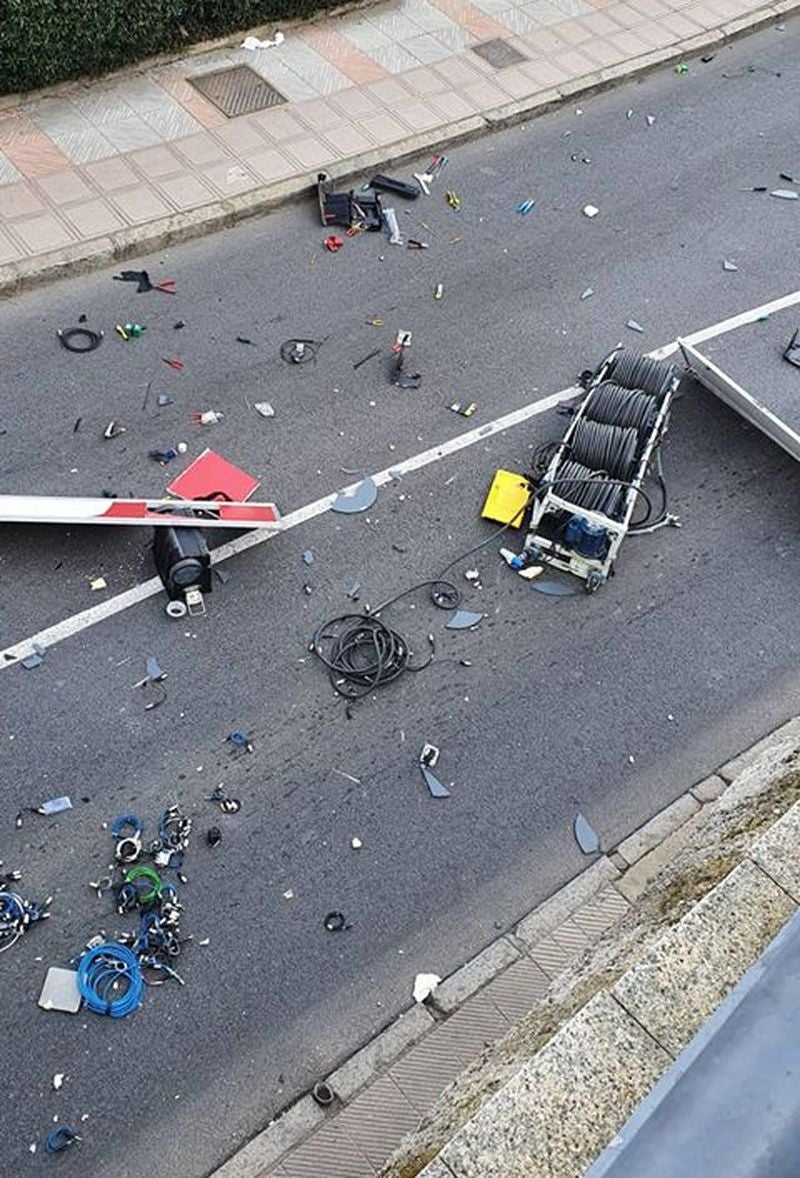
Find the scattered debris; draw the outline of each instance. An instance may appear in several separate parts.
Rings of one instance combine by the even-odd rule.
[[[338,252],[344,245],[344,239],[335,235],[330,235],[324,240],[323,245],[326,251],[333,253]]]
[[[483,619],[484,615],[481,613],[460,610],[455,612],[446,624],[446,629],[471,629],[476,627]]]
[[[440,751],[438,747],[426,742],[420,754],[419,764],[431,797],[444,798],[450,796],[450,792],[434,774],[432,770],[438,762]]]
[[[271,403],[267,401],[259,402],[254,404],[254,409],[263,417],[270,418],[275,416],[275,410]]]
[[[420,188],[399,180],[382,175],[376,175],[369,181],[369,187],[375,190],[389,192],[409,200],[414,200],[418,198],[420,194]]]
[[[684,63],[678,63],[674,68],[674,72],[679,76],[684,76],[688,75],[689,71],[689,66]]]
[[[583,212],[586,217],[591,218],[595,217],[599,212],[598,208],[590,204],[588,204],[583,208]]]
[[[655,117],[656,116],[649,115],[645,116],[647,125],[649,126],[653,126],[656,120]]]
[[[403,238],[399,230],[399,226],[394,208],[388,208],[384,210],[383,216],[389,235],[389,241],[391,245],[403,246]]]
[[[532,589],[544,595],[556,597],[562,597],[574,595],[575,590],[559,582],[551,581],[542,581],[531,585]]]
[[[516,213],[523,216],[528,215],[535,207],[535,201],[530,199],[520,202],[516,207]]]
[[[33,653],[20,661],[24,669],[33,669],[38,667],[43,664],[45,655],[47,650],[46,646],[38,642],[33,642],[32,647]]]
[[[73,809],[71,799],[67,796],[60,796],[55,798],[47,800],[35,808],[35,812],[45,816],[49,816]]]
[[[356,370],[382,353],[380,348],[376,348],[371,351],[365,356],[353,364],[353,369]]]
[[[162,393],[157,396],[157,403],[160,407],[164,407],[168,405],[173,404],[173,398],[166,394]]]
[[[355,602],[359,600],[361,586],[360,582],[354,582],[352,586],[347,590],[346,595],[349,599]]]
[[[629,319],[626,324],[626,327],[631,330],[638,333],[644,333],[644,328],[636,321],[632,319]]]
[[[787,200],[796,200],[800,199],[800,195],[797,191],[786,189],[778,189],[770,192],[771,197]]]
[[[582,852],[588,855],[596,853],[599,849],[600,845],[599,837],[593,828],[584,816],[578,812],[573,822],[573,830],[574,836]]]
[[[125,342],[135,339],[140,338],[147,328],[136,323],[127,323],[125,324],[116,324],[114,329],[121,339]]]
[[[218,827],[210,827],[206,834],[206,842],[209,847],[216,847],[222,840],[222,833]]]
[[[349,514],[359,513],[368,510],[374,503],[377,497],[377,485],[372,477],[368,477],[353,487],[339,493],[331,505],[332,510],[340,513]]]
[[[305,565],[309,566],[314,563],[314,558],[312,550],[307,550],[302,553],[302,560]]]
[[[318,1081],[314,1086],[312,1090],[312,1097],[319,1106],[325,1108],[330,1106],[335,1099],[335,1095],[331,1087],[323,1081]]]
[[[428,243],[415,239],[408,239],[407,244],[407,249],[412,250],[426,250],[430,247]]]
[[[23,934],[27,932],[31,925],[49,918],[50,914],[48,910],[52,898],[50,897],[40,904],[26,899],[14,892],[3,890],[0,894],[0,954],[12,947]],[[21,824],[17,818],[17,825]]]
[[[285,37],[284,33],[280,31],[276,31],[272,39],[260,39],[254,36],[247,36],[243,42],[241,47],[249,51],[261,50],[279,46],[284,43]]]
[[[53,1153],[59,1153],[81,1140],[78,1134],[71,1126],[65,1124],[58,1126],[49,1132],[46,1139],[46,1147],[48,1152]]]
[[[111,421],[104,431],[103,436],[104,440],[111,440],[114,438],[119,436],[125,432],[125,428],[114,421]]]
[[[310,339],[290,339],[283,342],[280,347],[280,356],[286,362],[298,365],[315,362],[320,343]]]
[[[423,1003],[432,996],[441,981],[441,976],[431,973],[421,973],[416,975],[414,982],[412,993],[415,1002],[419,1004]]]
[[[580,300],[583,301],[593,296],[595,292],[593,288],[589,287],[584,290],[580,297]]]
[[[723,266],[723,270],[729,272],[738,272],[738,267],[732,260],[724,259],[722,264]]]
[[[477,406],[475,402],[463,403],[459,401],[455,401],[449,405],[449,409],[457,413],[463,417],[470,417],[475,413]]]
[[[187,451],[188,447],[186,443],[180,442],[174,447],[170,447],[163,451],[157,450],[152,450],[148,451],[149,457],[163,465],[165,465]]]
[[[327,931],[333,933],[345,931],[350,928],[343,913],[339,911],[331,911],[324,918],[324,926]]]
[[[63,1085],[65,1077],[64,1073],[56,1073],[52,1079],[52,1086],[54,1091],[59,1091]]]
[[[444,289],[444,285],[438,282],[434,288],[433,295],[434,301],[440,301],[443,299]]]
[[[205,426],[217,424],[223,420],[224,414],[221,412],[213,410],[195,411],[190,414],[190,420],[192,424]]]
[[[233,503],[245,503],[261,485],[259,480],[212,450],[207,448],[178,476],[167,487],[168,493],[179,498],[195,501],[207,499],[212,500],[221,498]],[[181,451],[180,444],[178,448],[181,453],[185,452],[186,446]]]
[[[800,369],[800,328],[793,333],[793,334],[782,355],[787,362]]]
[[[60,1011],[73,1014],[79,1011],[81,1004],[81,996],[77,981],[77,974],[75,970],[51,966],[45,978],[37,1004],[44,1010]]]
[[[165,279],[155,283],[152,282],[147,271],[124,270],[118,275],[113,276],[116,281],[137,282],[137,293],[144,293],[155,290],[171,294],[176,294],[176,279]]]
[[[353,837],[351,840],[351,847],[357,850],[362,848],[363,844],[361,839],[357,837]]]
[[[100,346],[105,334],[101,331],[96,331],[83,327],[71,328],[58,330],[57,335],[63,347],[70,352],[79,353],[91,352]],[[84,341],[79,345],[78,340]]]
[[[461,199],[455,191],[451,189],[446,191],[445,196],[448,206],[453,210],[457,212],[461,210]]]
[[[223,784],[219,784],[214,790],[209,800],[217,804],[221,812],[231,814],[240,812],[241,806],[241,801],[227,795]]]
[[[106,579],[101,576],[90,579],[89,583],[91,591],[100,591],[105,589],[108,587]]]
[[[379,193],[362,194],[355,198],[353,191],[346,193],[334,193],[333,188],[333,181],[327,173],[319,173],[317,179],[317,191],[321,222],[326,227],[337,225],[350,229],[354,227],[368,231],[379,231],[383,223],[383,213]]]
[[[236,751],[253,754],[254,750],[254,745],[246,734],[240,730],[234,730],[227,735],[225,739]]]

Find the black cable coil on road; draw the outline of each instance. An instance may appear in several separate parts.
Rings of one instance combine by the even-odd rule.
[[[639,435],[636,429],[614,426],[582,418],[576,422],[575,427],[569,440],[570,456],[593,471],[601,471],[611,476],[625,480],[630,478],[639,446]]]
[[[641,391],[629,389],[610,381],[605,381],[598,385],[593,391],[584,415],[593,421],[624,427],[630,427],[643,431],[651,431],[657,419],[659,407],[656,397]]]
[[[622,504],[625,485],[572,460],[566,460],[560,465],[552,484],[555,493],[577,506],[599,512],[613,518]]]
[[[641,390],[659,397],[666,393],[674,377],[674,366],[627,349],[623,349],[611,358],[605,375],[613,378],[613,382],[631,389]]]

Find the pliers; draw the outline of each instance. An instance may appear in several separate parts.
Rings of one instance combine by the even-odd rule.
[[[176,294],[176,279],[165,279],[153,284],[153,289],[158,290],[164,293]]]
[[[182,371],[185,367],[184,362],[178,358],[174,358],[162,357],[164,363],[165,363],[173,369],[177,371]]]
[[[447,190],[445,195],[448,206],[455,211],[459,211],[461,207],[461,199],[454,190]]]

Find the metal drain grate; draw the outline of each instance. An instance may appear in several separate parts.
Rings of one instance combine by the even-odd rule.
[[[527,58],[504,39],[494,39],[472,47],[472,51],[485,60],[493,67],[498,69],[518,64]]]
[[[250,67],[244,64],[192,77],[187,80],[206,98],[229,118],[252,113],[285,103],[286,99],[263,78]]]

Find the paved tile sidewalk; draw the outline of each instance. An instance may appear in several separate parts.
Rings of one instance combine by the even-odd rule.
[[[379,157],[421,136],[446,138],[448,129],[539,94],[560,88],[757,13],[778,13],[756,0],[397,0],[290,30],[282,46],[252,52],[232,46],[107,80],[65,87],[52,95],[0,108],[0,264],[24,265],[50,256],[91,252],[92,243],[128,244],[157,224],[180,225],[182,217],[237,197],[255,195],[295,176],[310,180],[318,169],[345,172],[347,162],[372,151]],[[287,101],[258,113],[229,119],[192,85],[191,78],[237,64],[248,64]],[[496,39],[519,54],[516,63],[496,69],[474,49]]]

